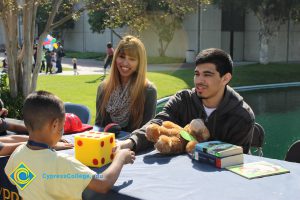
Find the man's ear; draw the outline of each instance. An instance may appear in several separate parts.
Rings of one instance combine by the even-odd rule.
[[[229,73],[227,73],[222,77],[225,84],[226,85],[229,83],[232,77],[233,76]]]

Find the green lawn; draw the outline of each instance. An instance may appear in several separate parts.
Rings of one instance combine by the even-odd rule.
[[[83,104],[89,107],[92,113],[92,122],[94,122],[95,114],[95,102],[97,87],[103,78],[98,75],[80,75],[78,76],[40,76],[38,80],[38,88],[52,92],[59,96],[63,101]],[[276,64],[262,65],[256,64],[254,65],[249,65],[235,68],[233,78],[230,84],[232,86],[239,86],[289,82],[300,82],[300,64]],[[193,69],[187,69],[185,70],[180,70],[173,72],[149,72],[147,75],[150,81],[151,81],[156,85],[158,92],[158,98],[160,98],[174,94],[177,91],[186,88],[193,88]]]
[[[85,59],[98,59],[102,60],[104,59],[106,55],[105,53],[93,52],[85,52],[69,51],[64,52],[66,53],[66,57],[70,58]]]
[[[70,58],[85,59],[89,59],[104,60],[106,56],[106,54],[105,53],[97,52],[84,52],[70,51],[66,51],[66,57]],[[176,63],[180,63],[184,62],[185,59],[184,58],[172,57],[168,57],[166,56],[162,57],[156,56],[158,57],[149,56],[147,59],[149,64],[161,64]]]

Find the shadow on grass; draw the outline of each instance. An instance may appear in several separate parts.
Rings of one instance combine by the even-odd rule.
[[[90,81],[86,81],[85,83],[93,84],[100,81],[100,82],[104,80],[105,78],[105,76],[103,75],[95,79]]]

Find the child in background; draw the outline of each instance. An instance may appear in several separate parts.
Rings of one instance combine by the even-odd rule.
[[[109,41],[109,43],[107,43],[107,54],[105,59],[104,70],[104,76],[106,75],[106,71],[107,67],[111,65],[113,59],[114,49],[113,50],[112,45]]]
[[[74,75],[79,75],[79,73],[77,71],[77,59],[75,58],[72,59],[73,65],[73,69]]]
[[[19,146],[10,157],[5,168],[5,172],[9,179],[11,173],[19,166],[21,162],[35,174],[35,178],[30,180],[30,182],[23,191],[18,186],[18,191],[20,195],[24,200],[29,199],[54,199],[58,200],[73,199],[82,199],[82,192],[87,188],[102,193],[106,193],[111,189],[118,177],[124,164],[133,163],[135,158],[134,152],[126,149],[116,152],[115,158],[109,167],[100,175],[96,175],[96,173],[81,163],[72,156],[60,153],[53,150],[53,146],[61,139],[64,128],[65,114],[64,104],[57,96],[45,91],[39,91],[29,95],[26,99],[23,108],[24,121],[29,133],[29,139],[27,143]],[[53,175],[63,175],[58,179],[47,179],[43,178],[45,174]],[[27,176],[20,176],[25,173],[20,173],[16,178],[21,181],[27,181],[31,178]],[[80,174],[80,177],[71,179],[64,176],[70,174]]]

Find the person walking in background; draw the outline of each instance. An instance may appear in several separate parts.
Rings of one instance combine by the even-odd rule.
[[[107,54],[105,59],[104,70],[104,76],[106,75],[106,71],[107,67],[111,65],[113,58],[114,50],[111,43],[109,43],[111,42],[107,43],[107,47],[106,54]]]
[[[145,47],[139,39],[133,36],[125,36],[119,43],[114,54],[112,62],[110,76],[100,83],[97,93],[96,104],[96,118],[95,123],[97,126],[104,127],[111,123],[118,123],[123,131],[131,132],[140,127],[155,116],[157,92],[153,84],[146,78],[147,66],[147,59]]]
[[[79,75],[78,71],[77,70],[77,60],[78,59],[74,58],[72,60],[73,65],[73,69],[74,75]]]
[[[51,75],[52,73],[52,64],[51,60],[52,60],[51,52],[48,50],[47,49],[45,57],[46,61],[46,72],[45,72],[47,75],[48,71]]]
[[[62,61],[62,57],[66,56],[65,55],[64,50],[61,44],[61,42],[56,43],[58,44],[58,47],[56,53],[56,65],[55,65],[57,69],[56,73],[62,73],[62,67],[61,63]]]

